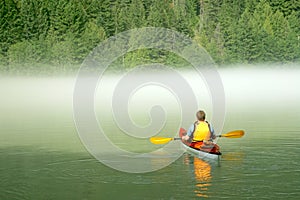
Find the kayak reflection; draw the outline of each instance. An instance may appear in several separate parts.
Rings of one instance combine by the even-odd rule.
[[[197,197],[208,197],[208,193],[209,188],[211,185],[211,177],[212,179],[211,172],[211,165],[208,163],[196,157],[190,156],[188,154],[185,160],[186,164],[189,164],[192,168],[193,175],[195,179],[196,183],[194,192]]]

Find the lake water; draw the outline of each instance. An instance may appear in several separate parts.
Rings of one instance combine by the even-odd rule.
[[[1,160],[0,199],[137,199],[195,199],[199,198],[218,199],[298,199],[300,195],[300,147],[300,102],[300,70],[294,69],[219,69],[224,86],[226,98],[226,116],[222,133],[237,129],[243,129],[247,132],[244,137],[238,139],[222,138],[218,140],[223,154],[220,163],[207,162],[184,153],[179,159],[162,169],[148,173],[127,173],[115,170],[103,164],[88,153],[78,136],[73,117],[72,98],[75,76],[51,78],[47,77],[1,77],[0,82],[1,97],[0,102],[0,156]],[[144,139],[138,143],[112,137],[114,141],[123,148],[138,152],[143,152],[157,147]],[[173,119],[164,130],[166,134],[172,132],[172,123],[176,122],[176,114],[172,114]],[[210,116],[212,105],[205,101],[201,106],[207,109]],[[116,131],[108,121],[105,126],[107,131]],[[191,81],[197,82],[193,76],[189,74]]]

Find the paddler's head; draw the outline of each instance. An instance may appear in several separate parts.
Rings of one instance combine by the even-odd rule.
[[[205,121],[205,117],[206,115],[204,111],[201,110],[196,113],[196,118],[197,116],[198,121]]]

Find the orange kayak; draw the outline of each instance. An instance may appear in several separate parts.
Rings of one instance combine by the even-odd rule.
[[[182,147],[189,153],[197,157],[205,160],[206,159],[212,160],[219,159],[221,155],[220,148],[217,144],[210,145],[206,145],[202,143],[204,142],[190,142],[183,140],[181,140],[182,144]],[[179,132],[179,136],[180,138],[185,135],[187,131],[185,129],[181,128]]]

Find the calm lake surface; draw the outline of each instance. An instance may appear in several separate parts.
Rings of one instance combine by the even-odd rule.
[[[121,172],[110,168],[100,162],[89,153],[79,139],[73,119],[72,98],[75,77],[44,78],[40,77],[0,77],[0,84],[1,97],[0,102],[0,169],[1,173],[0,186],[0,199],[6,200],[15,199],[196,199],[200,198],[215,199],[300,199],[300,146],[300,89],[300,70],[292,69],[223,69],[219,71],[223,81],[226,98],[226,115],[223,133],[242,128],[246,131],[245,137],[237,139],[221,138],[217,141],[223,153],[220,163],[209,163],[185,153],[178,159],[168,166],[160,170],[148,173],[134,174]],[[125,141],[118,141],[122,147],[136,151],[154,148],[152,144],[146,139],[139,144]],[[209,115],[211,106],[205,103],[201,107],[207,108]],[[115,129],[108,123],[105,130]]]

